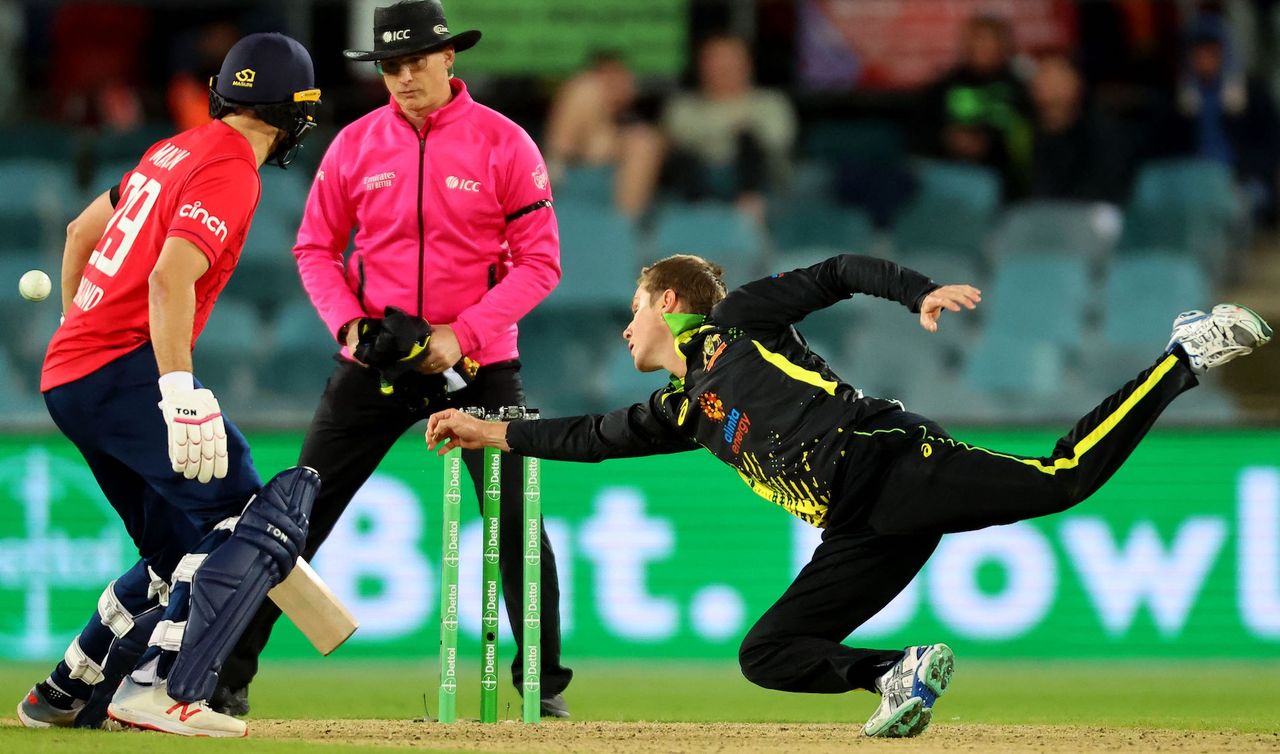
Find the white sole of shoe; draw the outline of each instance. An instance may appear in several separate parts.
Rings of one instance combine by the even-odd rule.
[[[28,716],[23,709],[22,703],[19,703],[17,710],[17,716],[22,725],[28,728],[40,728],[38,729],[56,727],[51,723],[36,720]]]
[[[119,708],[113,704],[108,707],[108,717],[112,720],[125,726],[169,734],[191,737],[248,737],[248,726],[240,733],[228,731],[214,731],[202,730],[134,710]]]

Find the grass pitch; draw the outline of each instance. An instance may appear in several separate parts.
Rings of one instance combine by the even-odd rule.
[[[575,722],[551,721],[532,730],[515,722],[496,726],[412,723],[424,715],[424,693],[429,712],[435,713],[434,664],[328,661],[267,664],[253,690],[249,741],[203,741],[141,733],[109,734],[86,731],[31,731],[19,728],[12,710],[30,685],[47,673],[47,665],[0,665],[0,698],[7,699],[0,717],[0,752],[92,752],[96,754],[230,750],[247,752],[396,750],[455,751],[583,751],[640,752],[675,751],[814,752],[843,750],[851,745],[895,746],[897,750],[1052,751],[1166,750],[1175,751],[1260,751],[1280,748],[1280,663],[1104,663],[966,662],[960,657],[953,685],[935,709],[934,727],[917,741],[884,742],[859,739],[858,728],[876,705],[872,694],[802,695],[766,691],[748,684],[731,664],[651,663],[579,663],[568,696]],[[460,683],[459,716],[474,719],[478,713],[478,677],[464,673]],[[519,700],[513,689],[504,688],[498,705],[503,718],[519,719]]]

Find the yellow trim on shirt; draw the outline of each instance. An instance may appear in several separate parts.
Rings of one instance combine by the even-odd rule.
[[[772,352],[756,340],[751,340],[764,360],[795,380],[817,387],[833,397],[838,383],[834,381],[825,379],[817,372],[798,366],[782,355]]]

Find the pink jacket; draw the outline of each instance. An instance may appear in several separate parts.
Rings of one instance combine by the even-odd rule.
[[[452,324],[463,353],[483,365],[517,357],[517,322],[552,290],[560,278],[558,230],[547,172],[538,148],[523,129],[497,112],[473,101],[462,82],[454,78],[452,102],[431,114],[420,133],[404,118],[394,100],[343,128],[329,147],[314,179],[294,251],[304,288],[334,337],[343,324],[361,316],[382,316],[384,307],[391,305],[419,314],[432,324]],[[354,252],[342,261],[354,228]]]

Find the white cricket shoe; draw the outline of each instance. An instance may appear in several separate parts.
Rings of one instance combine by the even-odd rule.
[[[1270,341],[1273,331],[1262,318],[1250,309],[1233,304],[1224,303],[1214,306],[1210,314],[1197,310],[1182,313],[1175,319],[1168,349],[1180,344],[1186,353],[1193,372],[1198,375],[1246,354]]]
[[[954,652],[945,644],[907,647],[903,658],[875,682],[881,697],[880,706],[863,727],[864,735],[876,737],[913,737],[923,732],[931,722],[932,708],[937,698],[946,691],[954,672]]]
[[[148,686],[136,683],[127,675],[108,707],[108,715],[113,720],[134,727],[185,736],[218,737],[243,737],[248,735],[247,725],[236,718],[213,711],[205,701],[179,702],[168,696],[164,680]]]

